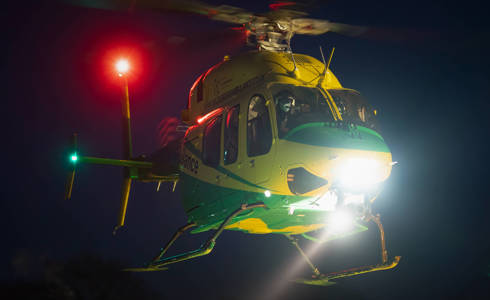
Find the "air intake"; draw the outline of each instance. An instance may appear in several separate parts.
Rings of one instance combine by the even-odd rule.
[[[298,195],[304,194],[327,184],[329,182],[324,179],[312,174],[303,168],[295,168],[288,171],[287,179],[289,188],[292,193]]]

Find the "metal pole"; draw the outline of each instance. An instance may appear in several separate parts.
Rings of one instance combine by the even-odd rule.
[[[123,84],[123,96],[121,100],[122,102],[122,121],[123,155],[123,159],[129,160],[133,157],[132,148],[131,128],[130,119],[129,94],[128,83],[127,78],[125,74],[119,74],[122,78]],[[114,229],[113,234],[115,235],[116,231],[124,225],[126,213],[130,191],[132,180],[130,176],[130,167],[123,167],[123,183],[121,191],[121,203],[120,210],[118,218],[118,222]]]
[[[123,159],[129,160],[133,157],[132,148],[132,141],[131,130],[130,117],[129,96],[128,81],[126,75],[122,74],[123,86],[123,90],[122,105],[123,139]]]

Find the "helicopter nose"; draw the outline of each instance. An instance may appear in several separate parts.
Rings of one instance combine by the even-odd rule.
[[[357,150],[372,151],[390,153],[390,151],[381,135],[374,130],[359,126],[355,126],[339,127],[339,123],[327,123],[316,123],[306,124],[295,129],[284,137],[284,139],[292,142],[314,146]]]
[[[301,195],[308,193],[326,186],[339,188],[343,190],[369,190],[388,178],[391,171],[391,154],[382,137],[375,131],[365,128],[359,128],[348,130],[321,125],[322,126],[310,126],[285,137],[287,141],[284,150],[290,162],[288,166],[287,177],[289,191],[294,194]],[[302,153],[299,161],[298,153]]]

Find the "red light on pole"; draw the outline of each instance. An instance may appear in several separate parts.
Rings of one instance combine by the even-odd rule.
[[[131,126],[130,117],[129,98],[128,79],[126,75],[130,68],[129,63],[127,59],[121,59],[116,62],[115,67],[119,77],[121,77],[123,91],[122,104],[123,140],[124,138],[123,147],[123,156],[125,160],[129,160],[133,159],[132,146]],[[117,224],[114,229],[113,234],[115,234],[118,229],[124,225],[127,207],[132,180],[129,167],[125,167],[123,175],[124,177],[121,199],[121,205]]]
[[[126,73],[129,71],[130,65],[129,67],[129,62],[125,59],[121,59],[117,61],[115,66],[119,76],[121,77]]]

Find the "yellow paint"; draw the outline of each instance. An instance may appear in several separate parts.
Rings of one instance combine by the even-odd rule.
[[[341,115],[336,104],[328,93],[328,89],[344,89],[330,69],[324,74],[325,65],[314,58],[305,55],[295,54],[298,71],[295,76],[291,55],[287,53],[261,52],[250,52],[245,54],[224,60],[199,77],[191,89],[189,96],[189,108],[183,112],[183,119],[193,125],[185,137],[183,145],[192,145],[193,151],[189,151],[184,147],[184,155],[198,163],[198,171],[182,167],[182,172],[199,180],[220,187],[249,192],[264,193],[267,189],[274,195],[291,195],[287,181],[287,169],[302,167],[311,173],[328,181],[327,185],[301,196],[318,197],[328,191],[335,180],[334,169],[345,159],[351,157],[360,157],[377,160],[383,166],[383,170],[375,182],[385,181],[390,175],[392,158],[391,153],[350,149],[332,148],[296,143],[279,138],[274,103],[271,88],[277,84],[286,84],[311,88],[318,88],[325,98],[335,120],[342,120]],[[238,156],[236,162],[224,166],[223,159],[224,147],[223,143],[224,125],[221,132],[220,157],[218,169],[204,164],[199,154],[203,148],[203,137],[208,121],[196,125],[196,119],[218,108],[223,108],[221,115],[224,124],[229,109],[239,105]],[[247,155],[247,117],[250,99],[257,95],[263,96],[268,108],[272,132],[272,145],[268,154],[252,157]],[[238,228],[254,233],[289,232],[297,234],[320,228],[324,224],[313,224],[306,226],[294,226],[271,230],[261,219],[246,219],[228,226],[227,229]],[[263,202],[267,204],[268,198],[264,196]],[[231,203],[220,203],[225,207]],[[238,176],[238,180],[229,173]]]
[[[294,73],[294,66],[290,54],[265,51],[263,52],[250,52],[225,60],[214,66],[204,74],[198,78],[191,89],[189,96],[190,106],[187,112],[189,123],[193,123],[197,118],[218,107],[226,106],[237,102],[238,97],[242,96],[243,88],[250,84],[258,85],[266,83],[279,83],[313,87],[321,86],[323,89],[342,88],[340,83],[333,73],[329,70],[323,75],[325,64],[312,57],[301,54],[294,54],[298,71]],[[198,99],[198,95],[202,95],[202,99]],[[224,95],[230,95],[221,99]]]
[[[392,153],[325,147],[301,144],[277,138],[273,144],[270,152],[259,157],[247,158],[246,145],[246,122],[243,116],[240,120],[240,130],[239,149],[237,162],[230,165],[224,165],[221,158],[220,166],[248,181],[264,188],[262,189],[243,183],[225,175],[214,168],[207,166],[197,157],[193,157],[200,162],[197,175],[186,169],[182,171],[205,182],[223,187],[245,191],[262,193],[267,189],[273,194],[292,195],[287,184],[287,170],[291,168],[303,167],[314,175],[327,179],[329,183],[321,189],[309,192],[304,196],[316,196],[323,193],[330,188],[335,175],[333,171],[345,158],[354,157],[362,157],[377,160],[385,167],[376,182],[381,182],[387,179],[391,172]],[[191,141],[196,149],[202,149],[201,138]],[[265,180],[257,181],[256,174],[264,174]],[[250,161],[254,160],[254,167],[250,167]],[[221,153],[223,153],[223,146],[221,145]],[[191,153],[186,152],[189,156]]]
[[[248,218],[225,227],[225,229],[239,229],[247,231],[252,234],[257,234],[280,233],[300,234],[304,233],[319,229],[325,226],[325,224],[312,224],[304,226],[303,225],[295,226],[288,226],[283,228],[277,229],[273,229],[269,228],[265,222],[258,218]]]
[[[186,151],[186,154],[199,161],[199,169],[197,173],[183,168],[183,172],[205,182],[223,187],[253,192],[263,192],[268,189],[274,194],[291,195],[287,183],[285,171],[292,167],[303,167],[313,174],[332,182],[332,169],[342,158],[352,155],[376,159],[384,165],[385,172],[378,182],[386,180],[391,172],[391,154],[357,150],[320,147],[295,143],[277,138],[277,125],[273,99],[270,89],[273,84],[288,84],[313,88],[322,87],[321,92],[325,97],[335,119],[342,120],[337,106],[326,90],[343,88],[330,69],[324,74],[325,64],[308,55],[294,54],[300,75],[296,76],[291,73],[294,69],[290,54],[268,52],[250,52],[224,60],[199,77],[190,92],[190,108],[184,113],[191,123],[201,116],[219,107],[225,108],[223,115],[225,120],[227,108],[239,105],[239,146],[237,162],[224,166],[221,154],[220,166],[245,180],[265,188],[261,189],[236,180],[211,167],[206,166],[199,158]],[[266,99],[273,132],[272,148],[268,154],[253,157],[247,157],[247,115],[250,98],[258,93]],[[195,125],[186,138],[198,151],[202,150],[202,137],[206,124]],[[223,140],[221,138],[220,153],[223,153]],[[197,98],[199,92],[203,96],[200,102]],[[307,196],[313,195],[321,191],[312,191]]]

